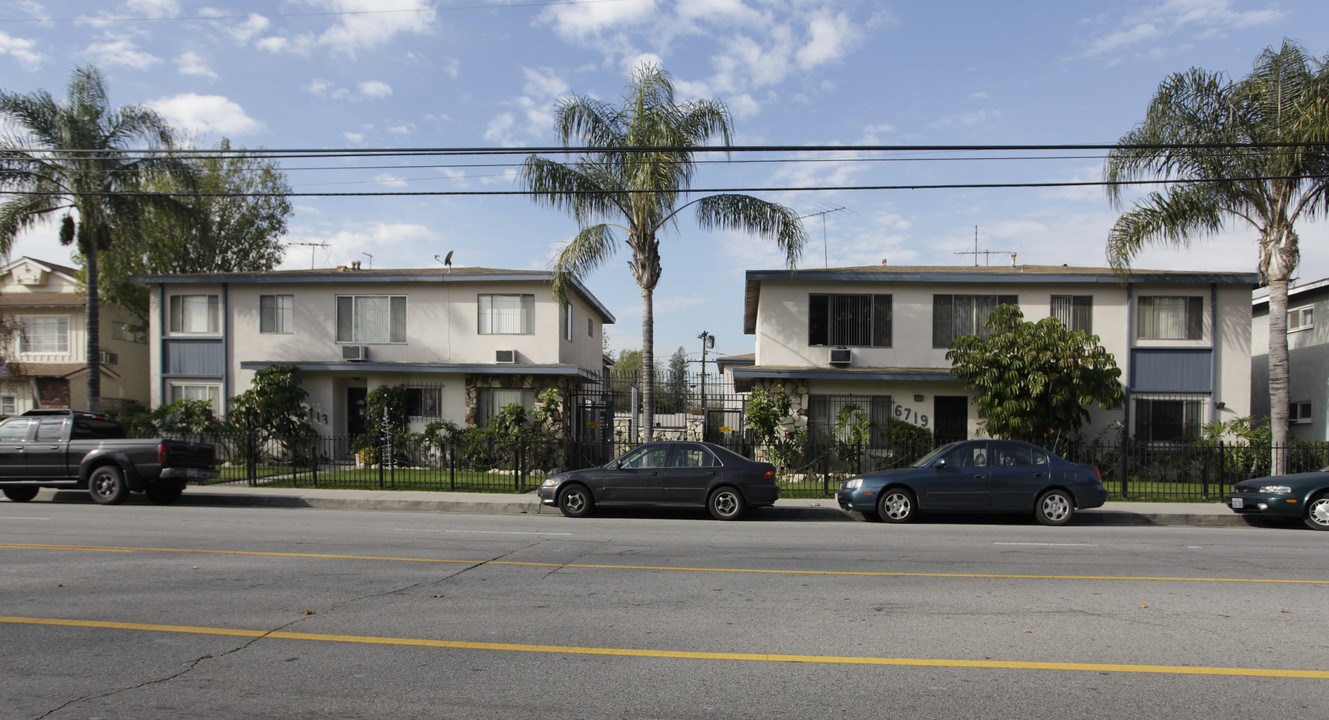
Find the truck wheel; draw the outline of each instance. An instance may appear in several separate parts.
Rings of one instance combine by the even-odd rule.
[[[10,501],[17,502],[26,502],[31,500],[38,494],[38,488],[34,487],[11,487],[3,489],[3,493]]]
[[[184,485],[176,482],[160,481],[151,484],[146,488],[145,492],[148,498],[152,503],[160,505],[168,505],[177,501],[181,496],[184,489]]]
[[[118,504],[124,501],[129,492],[121,470],[113,465],[103,465],[93,470],[89,478],[88,488],[93,499],[100,504]]]

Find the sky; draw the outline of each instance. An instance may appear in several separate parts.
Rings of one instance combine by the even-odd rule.
[[[966,189],[848,190],[848,186],[1093,182],[1102,178],[1102,151],[976,153],[920,150],[872,154],[861,146],[1077,145],[1114,143],[1137,124],[1164,77],[1195,67],[1243,78],[1263,49],[1293,38],[1315,56],[1329,56],[1329,4],[1321,0],[1172,0],[1165,2],[882,2],[847,0],[595,0],[560,2],[477,0],[279,0],[239,2],[174,0],[8,1],[0,12],[0,88],[23,94],[42,88],[61,98],[75,66],[96,65],[106,76],[112,106],[147,105],[204,147],[228,138],[234,148],[515,148],[558,146],[552,119],[559,99],[577,95],[620,104],[633,68],[654,61],[672,74],[680,99],[719,99],[730,109],[736,146],[844,146],[843,152],[705,154],[693,180],[694,189],[740,188],[803,213],[809,240],[798,267],[1008,264],[1106,266],[1105,241],[1118,214],[1101,187]],[[544,270],[578,230],[572,218],[517,195],[294,198],[283,268],[335,267],[356,261],[373,268],[433,268],[450,251],[454,266]],[[754,336],[743,334],[744,272],[785,267],[783,254],[770,242],[740,233],[701,230],[686,210],[661,239],[663,275],[654,295],[656,356],[663,361],[679,347],[697,359],[703,330],[717,339],[710,357],[753,352]],[[517,157],[286,159],[282,164],[294,192],[515,191]],[[1138,268],[1254,272],[1257,234],[1247,226],[1234,226],[1183,249],[1148,248],[1133,263]],[[584,282],[618,319],[606,330],[611,353],[641,346],[641,297],[625,247]],[[1329,224],[1301,222],[1302,282],[1329,277]],[[74,262],[51,223],[20,238],[10,252],[65,264]]]

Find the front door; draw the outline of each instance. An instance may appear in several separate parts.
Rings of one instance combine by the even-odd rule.
[[[969,398],[965,396],[943,396],[939,395],[934,397],[934,411],[933,415],[934,429],[934,439],[937,446],[967,439]]]
[[[352,442],[366,431],[365,414],[367,391],[367,387],[347,387],[346,392],[346,401],[347,433]]]

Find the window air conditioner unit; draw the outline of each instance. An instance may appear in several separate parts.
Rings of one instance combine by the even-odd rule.
[[[847,365],[851,363],[852,356],[850,348],[834,348],[829,350],[829,362],[833,365]]]
[[[516,362],[516,355],[515,350],[496,350],[496,357],[495,362],[502,364],[512,364]]]
[[[107,365],[113,365],[118,364],[118,354],[105,351],[99,351],[99,363]]]
[[[348,361],[363,361],[367,360],[368,352],[367,346],[353,345],[342,346],[342,359]]]

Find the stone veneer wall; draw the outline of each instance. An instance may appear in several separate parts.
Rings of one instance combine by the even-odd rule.
[[[533,411],[541,407],[540,397],[547,389],[558,390],[560,407],[546,422],[542,432],[554,439],[563,439],[566,435],[566,402],[570,395],[569,382],[563,379],[529,375],[499,375],[497,376],[467,376],[465,380],[466,424],[470,427],[476,427],[476,415],[478,390],[484,388],[515,389],[531,389],[535,397]]]

